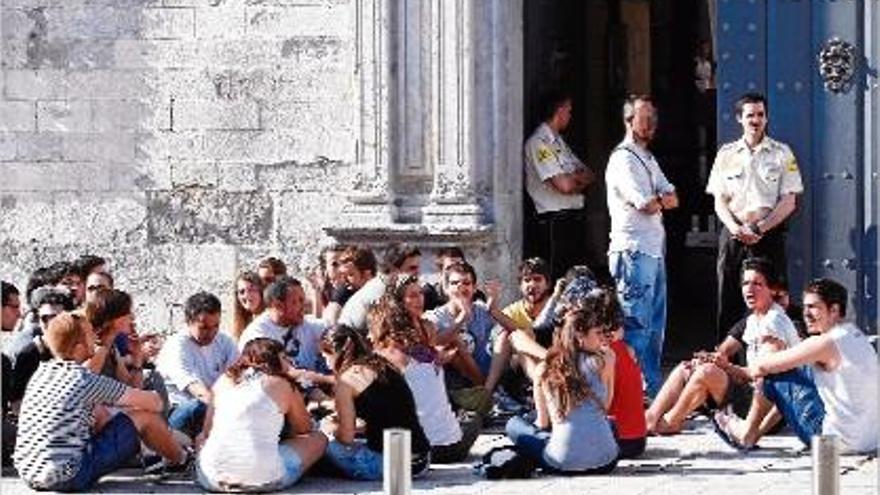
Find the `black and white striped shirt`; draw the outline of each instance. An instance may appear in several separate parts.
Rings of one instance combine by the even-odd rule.
[[[92,436],[93,412],[95,404],[115,404],[125,392],[127,387],[114,379],[94,374],[82,365],[72,361],[50,360],[41,364],[27,386],[22,404],[14,459],[15,465],[21,478],[33,488],[50,487],[73,478],[77,473],[85,447]]]

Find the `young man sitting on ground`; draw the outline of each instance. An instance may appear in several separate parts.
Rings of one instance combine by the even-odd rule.
[[[805,322],[811,337],[786,350],[762,356],[750,362],[747,371],[753,380],[763,379],[762,406],[768,408],[775,404],[803,443],[809,446],[813,435],[836,435],[845,451],[853,452],[876,453],[880,437],[877,427],[880,405],[880,394],[878,390],[878,356],[864,333],[853,324],[844,320],[848,297],[846,288],[831,279],[818,279],[808,284],[804,292],[803,307]],[[755,443],[760,436],[754,421],[741,421],[719,414],[715,419],[736,442],[748,445]],[[807,394],[814,385],[819,394]]]
[[[768,260],[760,258],[749,258],[743,264],[741,272],[743,297],[750,312],[743,327],[735,325],[728,336],[714,353],[697,353],[692,360],[682,362],[674,369],[645,414],[648,431],[661,434],[673,434],[681,431],[684,421],[690,413],[707,403],[721,408],[733,403],[750,403],[749,414],[756,415],[754,400],[750,398],[752,388],[748,376],[737,367],[730,364],[730,360],[741,348],[745,348],[748,362],[763,354],[792,346],[800,341],[794,326],[781,307],[774,302],[770,286],[776,282],[775,270]],[[765,425],[765,429],[769,429],[773,421],[771,417]],[[760,414],[759,423],[767,414]]]
[[[98,342],[86,317],[76,313],[63,313],[52,320],[43,338],[54,356],[53,360],[41,364],[29,383],[24,396],[14,459],[19,475],[33,490],[80,491],[89,489],[99,478],[121,467],[140,451],[141,441],[167,459],[170,466],[186,465],[187,453],[173,438],[171,431],[159,413],[162,409],[162,401],[156,393],[131,388],[113,379],[92,373],[81,364],[94,354],[96,348],[110,343]],[[112,416],[105,406],[121,407],[123,411]]]

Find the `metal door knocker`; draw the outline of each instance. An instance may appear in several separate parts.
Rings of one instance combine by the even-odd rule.
[[[836,37],[831,37],[824,45],[818,54],[819,71],[824,83],[826,90],[836,93],[846,92],[850,89],[855,72],[856,60],[856,51],[853,45]]]

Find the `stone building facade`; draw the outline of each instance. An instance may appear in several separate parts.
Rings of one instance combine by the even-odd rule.
[[[31,269],[86,252],[108,256],[120,287],[134,294],[141,324],[169,329],[180,322],[180,304],[189,293],[203,289],[219,293],[229,307],[235,273],[271,253],[284,259],[296,274],[310,270],[322,245],[336,241],[381,244],[400,239],[429,249],[454,244],[463,246],[484,274],[513,283],[512,270],[521,252],[522,4],[517,0],[399,2],[391,0],[0,0],[0,259],[0,275],[22,287]]]

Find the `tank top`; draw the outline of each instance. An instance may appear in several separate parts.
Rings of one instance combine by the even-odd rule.
[[[608,415],[613,418],[616,424],[618,438],[627,440],[643,438],[647,435],[644,407],[642,384],[642,378],[639,366],[628,351],[627,346],[623,340],[611,342],[611,348],[614,352],[616,357],[615,363],[614,392]]]
[[[383,452],[383,433],[385,429],[394,428],[408,429],[411,433],[411,453],[425,454],[429,451],[430,445],[418,420],[413,396],[403,376],[389,367],[379,373],[376,379],[371,382],[354,400],[357,416],[365,421],[367,446],[377,452]]]
[[[206,476],[214,481],[249,487],[261,486],[281,480],[283,476],[283,466],[278,450],[280,433],[284,423],[284,416],[276,403],[263,389],[263,373],[246,373],[239,384],[214,396],[214,413],[212,427],[208,438],[199,456],[199,466]]]
[[[575,472],[601,467],[613,461],[618,456],[618,447],[609,422],[599,402],[603,402],[607,396],[607,391],[591,358],[581,354],[579,368],[595,398],[588,397],[573,409],[560,421],[552,425],[551,435],[543,454],[545,462],[556,469]],[[551,399],[548,404],[552,411],[556,406]],[[558,415],[551,411],[551,416]]]
[[[421,362],[411,359],[404,371],[404,376],[414,398],[419,422],[429,442],[433,446],[451,445],[461,440],[462,436],[462,431],[449,402],[445,385],[442,367],[429,362]]]
[[[815,384],[825,407],[825,416],[823,422],[823,433],[837,435],[845,450],[855,452],[875,452],[878,447],[878,401],[878,357],[865,335],[851,323],[842,323],[832,328],[828,334],[834,342],[841,357],[840,365],[832,371],[825,371],[816,366],[813,367]]]

